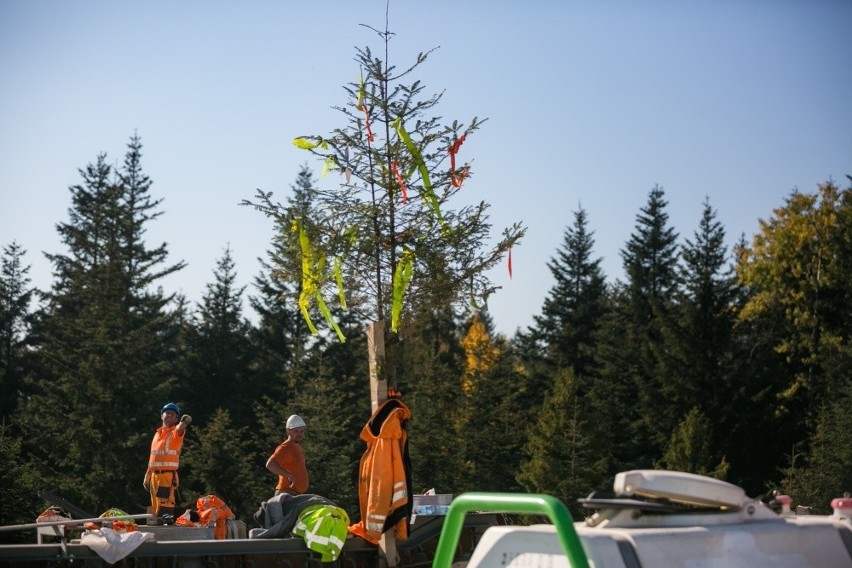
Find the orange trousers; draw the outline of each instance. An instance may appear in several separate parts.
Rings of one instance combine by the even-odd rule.
[[[176,470],[174,471],[156,471],[152,473],[150,483],[151,505],[155,514],[159,516],[168,515],[174,515],[176,503],[176,494],[179,484],[179,478]]]

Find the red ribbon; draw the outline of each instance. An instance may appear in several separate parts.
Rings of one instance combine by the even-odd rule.
[[[466,138],[466,134],[463,134],[459,139],[458,137],[448,149],[451,161],[451,173],[450,171],[452,185],[457,188],[461,186],[464,178],[467,174],[467,168],[465,168],[457,177],[455,172],[456,168],[455,163],[456,154]]]
[[[512,276],[512,251],[511,246],[508,253],[508,272],[511,280]]]
[[[407,202],[407,190],[403,179],[398,169],[397,162],[393,161],[391,165],[391,169],[398,183],[402,193],[402,197],[403,203]]]
[[[367,133],[367,137],[369,142],[374,142],[374,135],[372,132],[370,125],[369,113],[364,103],[361,103],[357,106],[365,113],[365,122]]]

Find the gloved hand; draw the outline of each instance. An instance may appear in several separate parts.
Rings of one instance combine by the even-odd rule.
[[[181,417],[180,421],[181,423],[190,424],[192,420],[191,416],[185,414]]]
[[[143,487],[147,490],[149,486],[149,477],[146,475],[143,480]]]

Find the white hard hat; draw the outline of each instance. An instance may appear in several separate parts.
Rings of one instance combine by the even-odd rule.
[[[294,414],[290,416],[287,420],[286,425],[286,429],[302,428],[306,426],[304,420],[299,416]]]

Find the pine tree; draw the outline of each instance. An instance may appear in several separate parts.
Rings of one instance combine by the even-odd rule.
[[[0,424],[9,424],[22,396],[23,376],[27,370],[29,357],[25,345],[28,337],[31,320],[30,304],[36,289],[30,288],[29,267],[22,264],[25,252],[18,243],[14,242],[3,248],[2,266],[0,264]]]
[[[68,254],[49,254],[56,278],[34,331],[39,365],[38,373],[27,386],[26,453],[47,483],[84,508],[95,511],[114,506],[130,508],[126,501],[136,494],[140,502],[147,500],[140,482],[146,466],[151,433],[148,416],[157,414],[174,373],[172,344],[178,330],[166,307],[170,299],[152,288],[156,280],[183,267],[182,263],[164,267],[166,246],[148,249],[141,240],[146,224],[158,215],[148,193],[150,183],[140,170],[141,142],[134,136],[129,145],[124,169],[116,176],[103,154],[81,171],[83,182],[70,188],[72,201],[68,221],[56,226]],[[67,435],[71,424],[76,435]]]

